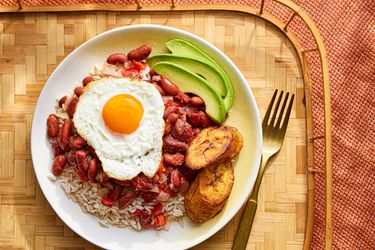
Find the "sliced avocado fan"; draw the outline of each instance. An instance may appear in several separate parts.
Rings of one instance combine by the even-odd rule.
[[[173,54],[163,54],[157,55],[151,57],[147,59],[147,63],[151,65],[151,66],[159,62],[169,62],[186,69],[193,72],[202,77],[207,81],[210,85],[221,97],[225,97],[227,95],[227,91],[226,86],[224,80],[219,72],[215,68],[208,64],[197,59],[186,57],[181,56],[177,56]]]
[[[222,99],[213,89],[206,80],[192,72],[188,70],[169,62],[160,62],[153,65],[153,68],[158,74],[162,75],[173,82],[178,87],[180,91],[187,93],[191,93],[196,95],[200,97],[204,101],[206,108],[206,112],[209,117],[214,121],[220,124],[224,121],[225,115],[225,110],[224,103]]]
[[[175,55],[193,58],[203,61],[205,63],[210,65],[216,69],[221,75],[224,80],[225,85],[227,90],[227,94],[224,99],[224,103],[226,112],[227,114],[231,108],[233,104],[233,88],[228,76],[222,68],[210,57],[206,54],[200,49],[194,45],[184,40],[180,39],[174,39],[166,42],[166,46],[171,53]]]

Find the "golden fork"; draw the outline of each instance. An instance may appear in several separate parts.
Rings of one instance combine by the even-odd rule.
[[[261,182],[268,160],[273,156],[278,153],[284,140],[294,98],[294,94],[292,95],[287,108],[284,120],[283,119],[284,111],[288,101],[289,93],[287,92],[280,110],[279,108],[283,95],[283,91],[281,91],[275,106],[271,120],[270,116],[277,94],[278,90],[275,90],[263,120],[262,126],[263,134],[263,144],[261,164],[253,190],[245,207],[245,209],[242,215],[239,227],[236,234],[232,249],[235,250],[242,250],[246,248],[249,236],[251,230],[257,207],[258,192]]]

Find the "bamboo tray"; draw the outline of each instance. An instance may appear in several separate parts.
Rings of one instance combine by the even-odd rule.
[[[99,11],[83,13],[38,13],[0,14],[0,107],[0,223],[0,245],[7,247],[43,249],[47,248],[78,247],[91,248],[95,247],[72,232],[55,214],[42,194],[36,182],[30,158],[29,134],[34,106],[46,79],[63,58],[83,42],[101,32],[119,26],[146,23],[160,24],[177,27],[194,33],[204,38],[224,51],[236,64],[246,77],[255,96],[262,116],[263,115],[274,89],[279,88],[296,94],[296,101],[292,111],[292,117],[282,150],[272,162],[265,174],[259,196],[259,206],[248,244],[248,250],[261,248],[272,249],[279,246],[283,248],[309,248],[312,234],[314,203],[314,194],[313,141],[322,137],[314,137],[312,130],[311,99],[311,84],[308,65],[305,54],[312,50],[304,50],[296,36],[286,29],[295,16],[300,16],[314,27],[308,16],[295,5],[288,1],[282,2],[294,9],[294,13],[286,23],[263,12],[263,4],[258,10],[246,7],[213,5],[185,6],[177,5],[143,6],[140,12],[107,12]],[[324,82],[326,130],[325,138],[326,150],[326,200],[330,198],[330,124],[328,68],[325,56],[325,50],[318,32],[313,29],[312,32],[316,39],[317,50],[321,56],[322,72]],[[199,249],[230,249],[240,217],[239,213],[228,225],[208,240],[195,248]],[[326,202],[326,246],[329,246],[331,238],[330,221],[330,202]],[[90,8],[97,9],[98,5]]]

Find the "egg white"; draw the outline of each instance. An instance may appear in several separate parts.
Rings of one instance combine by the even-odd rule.
[[[142,172],[148,177],[152,177],[158,169],[162,156],[162,138],[164,131],[164,119],[163,121],[164,107],[163,100],[157,89],[152,85],[144,81],[126,78],[104,78],[97,81],[91,82],[80,97],[74,114],[73,121],[78,134],[84,138],[94,149],[99,159],[101,160],[103,169],[110,177],[122,180],[128,180],[133,178]],[[121,94],[128,94],[133,96],[142,103],[144,113],[138,129],[131,134],[127,135],[121,135],[114,133],[107,128],[102,117],[102,110],[107,101],[114,96]]]

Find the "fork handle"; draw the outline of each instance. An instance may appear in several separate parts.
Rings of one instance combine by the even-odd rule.
[[[254,219],[257,208],[257,201],[255,200],[250,199],[247,203],[244,210],[241,221],[236,234],[232,248],[234,250],[242,250],[246,249],[246,247]]]

